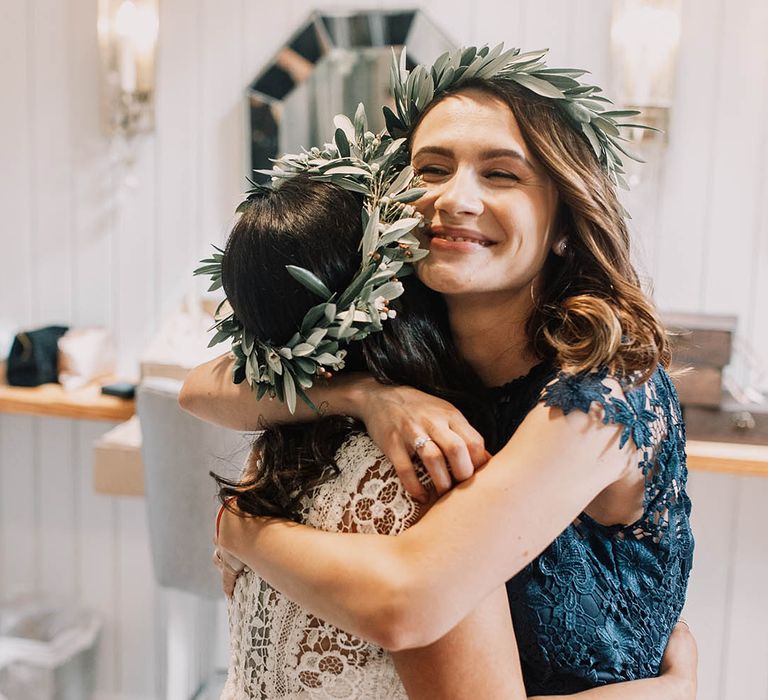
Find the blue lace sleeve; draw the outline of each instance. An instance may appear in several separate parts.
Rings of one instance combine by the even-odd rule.
[[[559,373],[555,380],[545,387],[541,399],[546,406],[559,407],[566,415],[576,409],[587,413],[596,402],[603,408],[603,423],[622,425],[619,447],[623,448],[629,441],[641,452],[640,466],[645,477],[643,532],[658,541],[674,519],[670,511],[682,507],[685,512],[690,507],[686,497],[681,498],[681,486],[685,484],[687,473],[685,462],[685,430],[677,395],[670,379],[660,366],[647,382],[635,385],[628,381],[613,377],[622,388],[623,398],[612,396],[606,381],[610,376],[607,369],[581,374]]]
[[[593,402],[599,403],[604,409],[603,423],[621,423],[624,427],[620,440],[621,449],[631,437],[636,447],[641,449],[652,447],[653,443],[651,425],[661,417],[648,407],[645,385],[629,389],[625,382],[619,382],[624,390],[625,400],[609,396],[611,389],[604,383],[609,374],[607,368],[596,372],[576,375],[560,373],[556,379],[544,389],[543,399],[546,406],[558,406],[566,415],[575,409],[588,412]]]

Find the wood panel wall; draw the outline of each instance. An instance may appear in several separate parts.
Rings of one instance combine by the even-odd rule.
[[[288,0],[276,4],[250,0],[162,0],[156,131],[137,145],[132,162],[100,132],[99,73],[94,0],[0,0],[0,239],[3,264],[0,276],[0,332],[52,323],[110,326],[119,344],[121,374],[135,374],[137,357],[164,317],[195,284],[189,272],[211,243],[222,241],[244,183],[244,86],[313,7],[339,4]],[[663,309],[739,314],[739,348],[768,366],[768,317],[761,302],[768,299],[768,43],[768,5],[762,0],[685,0],[676,101],[658,188],[628,201],[635,214],[636,259]],[[165,664],[162,633],[166,596],[152,582],[143,501],[96,496],[91,489],[91,445],[109,424],[0,415],[0,598],[36,589],[79,600],[103,613],[106,623],[99,668],[99,698],[122,700],[160,698]],[[768,605],[762,592],[767,573],[761,514],[768,500],[768,481],[698,473],[692,479],[698,552],[688,612],[701,646],[702,700],[768,699]],[[551,47],[552,63],[590,68],[598,85],[610,85],[609,0],[494,0],[475,4],[428,0],[421,3],[459,43],[503,41],[528,48]],[[768,389],[768,376],[742,364],[742,375]],[[355,2],[358,7],[403,6],[393,2]]]

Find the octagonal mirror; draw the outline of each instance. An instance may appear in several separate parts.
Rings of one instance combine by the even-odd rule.
[[[332,118],[341,112],[352,116],[359,102],[365,105],[371,130],[377,131],[385,127],[381,107],[386,104],[394,106],[388,83],[393,48],[398,53],[407,45],[407,60],[409,69],[420,63],[433,61],[443,52],[454,48],[454,43],[420,10],[392,11],[374,10],[367,11],[313,12],[250,84],[247,93],[250,156],[248,178],[263,182],[268,176],[254,174],[253,170],[271,167],[271,160],[286,152],[295,152],[301,147],[320,145],[332,139]]]

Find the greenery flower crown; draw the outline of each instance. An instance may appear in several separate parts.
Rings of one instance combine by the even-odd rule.
[[[333,293],[312,271],[289,265],[286,270],[322,301],[309,309],[296,333],[282,347],[254,337],[236,317],[225,298],[216,310],[215,334],[208,347],[231,339],[234,357],[233,382],[247,381],[260,400],[267,392],[285,402],[293,414],[298,397],[317,410],[305,392],[318,376],[327,379],[344,367],[345,345],[382,329],[382,322],[396,315],[388,304],[404,292],[398,277],[412,272],[410,264],[427,255],[412,232],[423,222],[411,204],[426,191],[416,186],[408,158],[405,136],[434,97],[474,79],[505,78],[537,94],[553,100],[573,128],[588,140],[601,166],[615,184],[626,187],[621,154],[640,162],[623,144],[620,128],[652,128],[635,123],[619,123],[618,119],[639,114],[637,110],[609,110],[599,87],[577,82],[586,70],[548,69],[543,59],[547,51],[521,53],[519,48],[503,51],[503,44],[492,49],[471,47],[442,54],[432,66],[419,65],[407,72],[405,48],[398,61],[393,55],[391,82],[396,111],[383,107],[387,130],[376,134],[369,131],[364,106],[359,105],[353,121],[341,114],[335,118],[334,143],[281,157],[272,169],[256,171],[270,176],[273,186],[279,187],[280,180],[302,173],[364,195],[362,218],[361,265],[347,290]],[[211,292],[221,287],[221,269],[224,251],[214,246],[216,251],[193,274],[212,276]],[[272,187],[255,184],[237,210],[241,212],[253,198],[267,196]]]
[[[578,79],[589,72],[581,69],[547,68],[544,58],[548,49],[523,53],[518,47],[504,51],[502,43],[492,49],[471,47],[443,53],[432,66],[418,65],[411,71],[406,70],[406,52],[404,47],[398,62],[394,55],[391,67],[390,82],[395,102],[396,114],[386,105],[383,109],[389,134],[394,137],[407,135],[426,107],[437,97],[474,79],[498,79],[509,80],[538,95],[552,100],[571,126],[587,140],[595,154],[601,167],[615,184],[627,189],[621,155],[642,163],[641,159],[624,145],[630,140],[621,135],[620,129],[636,129],[659,130],[646,125],[618,121],[624,118],[639,115],[639,110],[611,110],[612,101],[599,94],[603,90],[597,86],[580,83]]]
[[[361,265],[347,289],[334,293],[310,270],[290,265],[285,267],[289,274],[321,300],[307,312],[296,333],[281,347],[255,337],[236,317],[225,298],[216,311],[216,332],[208,347],[230,339],[235,358],[233,381],[238,384],[245,379],[261,399],[267,392],[285,402],[293,414],[298,397],[317,410],[305,392],[318,376],[329,379],[334,371],[343,370],[346,351],[341,347],[382,329],[382,322],[397,315],[388,305],[404,291],[398,277],[412,272],[409,264],[426,255],[412,231],[423,221],[410,204],[426,191],[412,187],[415,173],[407,163],[405,139],[393,139],[384,132],[375,135],[369,131],[365,111],[361,103],[353,121],[342,115],[336,116],[334,143],[286,156],[276,161],[273,169],[260,172],[270,175],[275,187],[282,180],[306,172],[314,179],[335,184],[347,190],[363,194],[361,256]],[[211,275],[210,292],[220,288],[223,250],[216,248],[216,252],[194,271],[194,275]],[[268,196],[271,187],[255,185],[237,211],[242,211],[251,199]]]

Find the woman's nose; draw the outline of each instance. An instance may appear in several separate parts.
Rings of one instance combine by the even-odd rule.
[[[434,202],[435,211],[441,211],[450,216],[455,217],[463,215],[479,216],[484,210],[481,188],[474,174],[464,170],[458,169],[451,178],[438,187],[437,197]]]

